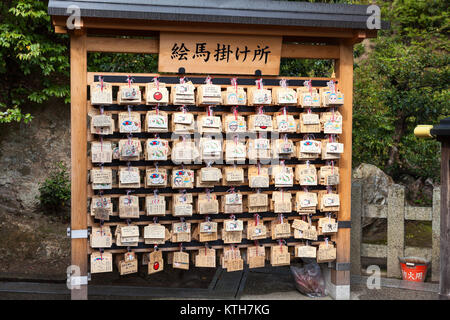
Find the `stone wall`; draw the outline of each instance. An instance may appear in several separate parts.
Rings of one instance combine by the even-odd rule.
[[[64,161],[69,167],[70,163],[70,107],[58,100],[42,105],[23,110],[32,114],[34,118],[29,124],[17,123],[2,125],[0,135],[0,213],[19,213],[25,211],[32,211],[36,208],[39,183],[47,177],[49,171],[56,161]]]
[[[70,249],[70,243],[65,233],[67,223],[48,216],[36,209],[39,201],[35,198],[38,194],[39,183],[44,181],[55,162],[62,161],[70,166],[70,107],[57,99],[44,105],[25,108],[24,111],[32,114],[34,118],[29,124],[20,123],[2,124],[0,134],[0,276],[13,277],[42,278],[65,278],[65,268],[69,265]]]

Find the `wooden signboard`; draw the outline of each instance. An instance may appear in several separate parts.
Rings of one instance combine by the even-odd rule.
[[[281,52],[282,37],[278,36],[256,36],[216,34],[190,33],[184,33],[160,32],[159,72],[178,72],[180,68],[184,68],[186,73],[225,74],[243,74],[254,75],[256,70],[260,70],[263,75],[278,75],[279,71]]]

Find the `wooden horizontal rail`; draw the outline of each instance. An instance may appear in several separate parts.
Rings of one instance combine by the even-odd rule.
[[[338,45],[306,45],[287,43],[283,43],[282,46],[281,57],[284,58],[322,59],[339,59],[340,55],[340,49]]]
[[[125,53],[154,54],[157,54],[159,51],[159,39],[144,39],[122,38],[94,37],[87,37],[86,44],[88,52],[102,52]]]
[[[100,52],[123,53],[155,54],[159,53],[159,39],[146,39],[124,38],[102,37],[87,37],[86,44],[88,52]],[[328,59],[339,59],[339,54],[340,50],[338,45],[307,45],[291,43],[282,43],[281,58]]]

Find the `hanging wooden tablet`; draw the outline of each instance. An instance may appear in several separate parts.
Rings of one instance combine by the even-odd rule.
[[[268,167],[264,167],[258,166],[256,167],[252,166],[248,168],[248,173],[249,187],[252,188],[268,188],[269,186],[270,181],[269,174],[269,169]]]
[[[266,89],[255,87],[250,87],[248,90],[248,104],[249,106],[258,105],[271,105],[272,103],[272,96],[271,91],[270,89]]]
[[[295,257],[304,258],[316,258],[317,254],[317,250],[316,247],[307,245],[298,245],[296,246],[295,247]]]
[[[255,213],[268,212],[269,210],[269,205],[268,194],[264,193],[254,193],[248,195],[248,212],[251,213]]]
[[[276,131],[282,133],[295,133],[297,130],[297,123],[293,115],[291,115],[284,113],[277,113],[275,116],[274,122],[274,126],[273,131]]]
[[[212,137],[204,137],[200,138],[200,152],[202,160],[206,162],[223,159],[222,158],[222,140],[218,139],[212,139]]]
[[[273,131],[273,123],[272,116],[265,114],[258,114],[254,115],[249,115],[248,118],[248,128],[250,132],[269,132]]]
[[[145,159],[149,161],[164,161],[168,160],[168,156],[170,152],[170,149],[168,140],[156,138],[154,139],[147,139],[145,145]]]
[[[334,219],[330,217],[326,217],[324,218],[320,218],[318,222],[318,233],[319,235],[328,234],[333,234],[338,232],[338,224],[335,219]]]
[[[196,128],[194,119],[194,115],[191,113],[186,112],[184,108],[184,112],[176,112],[172,114],[171,121],[171,131],[174,133],[180,134],[184,134],[193,133],[194,132]]]
[[[199,194],[198,196],[197,203],[198,213],[207,215],[210,214],[218,214],[219,212],[219,200],[218,200],[216,195],[214,194],[208,193],[206,194]]]
[[[299,119],[298,133],[320,133],[322,129],[321,126],[320,118],[318,113],[308,112],[304,113],[301,113]]]
[[[102,114],[96,114],[91,116],[90,129],[91,134],[106,135],[110,135],[114,133],[115,129],[115,123],[111,115],[106,113]]]
[[[222,101],[221,86],[208,83],[207,84],[199,86],[197,89],[197,101],[199,105],[218,105],[222,104]]]
[[[167,232],[166,228],[162,225],[157,223],[152,223],[154,224],[149,224],[148,226],[144,227],[144,238],[145,244],[164,244],[166,239],[166,232]]]
[[[321,114],[320,122],[321,122],[322,131],[326,134],[342,134],[342,124],[343,120],[342,116],[339,111],[336,111],[332,112],[325,112]]]
[[[119,128],[120,133],[140,133],[141,131],[141,118],[140,113],[136,112],[120,112],[118,116]]]
[[[326,191],[319,191],[318,198],[318,206],[320,211],[323,212],[334,212],[339,211],[340,207],[339,194],[333,193],[329,193]]]
[[[185,270],[189,270],[189,253],[185,252],[178,251],[173,253],[173,268]]]
[[[282,191],[276,191],[272,193],[272,205],[271,207],[275,213],[291,213],[292,211],[292,197],[291,193]]]
[[[194,187],[194,172],[193,170],[183,169],[179,169],[175,168],[172,170],[171,181],[171,187],[177,189],[189,189]]]
[[[294,176],[294,172],[292,167],[288,167],[284,165],[276,165],[272,167],[272,178],[273,182],[275,185],[275,187],[291,187],[293,186]]]
[[[90,238],[89,243],[91,248],[110,248],[112,244],[112,235],[110,227],[106,226],[102,226],[100,227],[92,227],[90,235]]]
[[[253,139],[249,138],[247,142],[248,152],[248,156],[249,160],[253,161],[260,160],[267,160],[271,159],[271,144],[269,139],[261,138]]]
[[[140,188],[140,172],[139,168],[135,167],[120,167],[119,170],[119,188],[128,188],[126,189],[135,188]]]
[[[297,93],[294,89],[285,87],[274,87],[272,90],[272,100],[274,104],[279,105],[296,105],[297,103]]]
[[[113,267],[112,254],[108,252],[93,252],[91,253],[90,262],[90,272],[91,274],[98,273],[111,272],[113,271]]]
[[[92,163],[111,163],[112,161],[112,146],[111,142],[91,142],[91,159]]]
[[[317,185],[317,171],[315,165],[311,164],[303,164],[305,165],[300,164],[295,166],[295,176],[297,183],[303,186],[313,186]]]
[[[288,221],[283,219],[285,221],[279,222],[281,221],[271,221],[271,234],[272,240],[287,238],[291,238],[291,227]]]
[[[240,140],[238,137],[234,137],[236,138],[232,139],[225,140],[225,159],[227,163],[230,162],[244,163],[246,159],[246,154],[247,156],[246,150],[245,139]]]
[[[153,111],[148,111],[146,114],[146,132],[161,133],[168,132],[169,127],[168,116],[166,112],[157,110],[151,110]]]
[[[298,100],[299,105],[303,108],[316,108],[321,107],[321,101],[320,94],[318,93],[316,88],[300,87],[301,88],[297,88]]]
[[[237,192],[233,193],[222,196],[222,211],[227,214],[232,214],[243,213],[243,197],[241,193]]]
[[[273,158],[278,159],[289,159],[293,156],[295,156],[295,148],[294,143],[292,140],[285,138],[281,139],[278,139],[273,142],[272,146],[272,150]]]
[[[221,260],[222,268],[226,269],[227,272],[231,272],[236,271],[243,270],[243,260],[240,253],[240,249],[232,247],[224,247],[223,252],[223,254]]]
[[[239,220],[235,220],[232,219],[228,220],[224,220],[223,223],[222,234],[222,238],[223,242],[228,244],[235,243],[241,243],[242,241],[243,226],[243,222]]]
[[[112,170],[109,168],[105,168],[101,167],[103,168],[97,168],[91,169],[90,174],[90,176],[92,184],[92,190],[112,189]]]
[[[93,196],[91,200],[91,204],[90,209],[91,215],[96,219],[108,221],[110,216],[113,212],[113,206],[111,201],[111,197],[105,197],[103,196],[97,197]]]
[[[118,268],[120,275],[124,275],[128,274],[137,273],[138,271],[138,261],[136,256],[134,252],[128,252],[123,255],[123,260],[119,261],[118,266]]]
[[[193,84],[189,81],[190,82],[177,84],[172,87],[171,94],[171,98],[172,104],[177,105],[195,105],[195,96],[194,92],[195,88]]]
[[[297,239],[304,239],[308,240],[315,241],[318,239],[318,233],[315,226],[309,225],[309,228],[304,230],[296,229],[294,229],[294,238]]]
[[[164,262],[163,258],[162,251],[156,250],[158,251],[154,251],[149,254],[148,263],[148,274],[153,274],[164,270]]]
[[[290,265],[290,254],[286,245],[275,245],[270,247],[270,262],[272,266],[283,266]]]
[[[191,223],[183,222],[177,222],[172,224],[172,237],[171,242],[190,242],[191,240]]]
[[[298,219],[294,219],[291,226],[294,231],[297,230],[301,231],[305,231],[309,229],[310,227],[309,223],[305,221]]]
[[[162,83],[156,80],[156,81],[149,83],[146,84],[146,104],[149,105],[167,105],[169,102],[169,92],[167,88],[165,83]]]
[[[94,82],[90,84],[90,103],[93,105],[108,105],[112,104],[112,86],[110,83],[106,83],[102,81],[98,82]]]
[[[336,89],[336,85],[334,81],[330,81],[329,83],[328,81],[328,87],[322,87],[320,91],[322,99],[322,103],[324,107],[335,106],[343,105],[344,103],[344,94],[340,92],[340,91]]]
[[[197,129],[200,134],[208,134],[221,133],[222,131],[222,125],[221,118],[220,116],[204,115],[199,115],[197,118]]]
[[[329,186],[338,185],[339,183],[339,169],[338,167],[333,165],[334,166],[322,166],[319,171],[318,176],[319,182],[321,185],[325,185]]]
[[[223,179],[224,185],[231,185],[229,186],[237,185],[241,185],[245,180],[244,173],[244,169],[241,167],[231,167],[227,166],[223,168]]]
[[[146,206],[146,214],[149,216],[164,216],[166,213],[166,204],[165,197],[160,195],[156,195],[146,196],[145,200]]]
[[[265,248],[261,246],[255,245],[257,246],[252,246],[247,248],[247,262],[249,269],[265,267]]]
[[[296,193],[296,201],[295,210],[300,214],[312,214],[316,213],[317,204],[318,202],[317,198],[317,194],[314,192],[305,192],[301,191]]]
[[[336,260],[336,249],[333,244],[327,243],[325,244],[320,244],[318,249],[317,252],[317,263],[331,262]]]
[[[228,114],[224,114],[222,119],[223,127],[223,131],[226,133],[243,133],[247,131],[247,124],[244,116],[232,115]]]
[[[199,241],[202,242],[216,241],[218,238],[218,226],[217,222],[216,222],[206,221],[208,222],[203,222],[199,224]]]
[[[330,142],[329,139],[325,139],[323,140],[322,141],[322,149],[321,158],[324,160],[336,160],[340,158],[340,153],[329,153],[328,151],[330,148],[328,146],[329,143],[335,144],[334,142]]]
[[[300,160],[313,160],[319,158],[321,154],[322,150],[322,142],[317,140],[303,140],[297,142],[296,146],[297,158]],[[304,152],[301,150],[311,151],[313,152]]]
[[[182,193],[180,194],[176,194],[172,196],[172,215],[178,217],[188,216],[192,216],[193,212],[193,198],[192,194]]]
[[[239,86],[237,86],[237,81],[235,78],[234,81],[232,79],[232,86],[227,87],[225,91],[222,92],[222,96],[223,104],[228,105],[246,105],[247,103],[247,96],[244,88]]]
[[[131,218],[139,218],[139,198],[136,196],[126,195],[124,196],[120,196],[119,199],[119,217],[128,219]]]
[[[157,168],[148,168],[146,170],[145,183],[146,187],[155,188],[162,188],[167,187],[168,183],[168,176],[167,169]]]
[[[139,227],[136,225],[118,225],[116,229],[115,235],[116,237],[116,246],[138,246],[139,236]]]
[[[123,139],[119,140],[119,148],[120,160],[123,161],[136,161],[140,160],[140,155],[142,151],[142,146],[140,140],[136,138],[132,138],[134,139]]]
[[[171,159],[175,164],[190,164],[195,162],[199,159],[200,155],[200,151],[195,144],[195,142],[191,141],[183,140],[185,141],[174,141],[172,146]]]
[[[204,167],[200,169],[199,173],[200,179],[202,182],[209,183],[215,183],[220,182],[220,181],[222,177],[222,172],[220,168],[210,167]]]
[[[118,104],[123,105],[135,105],[140,104],[142,103],[142,99],[140,87],[137,85],[130,85],[120,86],[117,95],[117,100]]]
[[[198,267],[215,268],[216,266],[216,250],[212,248],[206,248],[205,246],[205,249],[200,249],[199,248],[198,253],[195,257],[195,266]]]
[[[247,239],[251,240],[255,240],[266,239],[267,237],[267,229],[263,222],[258,219],[258,223],[253,220],[249,220],[247,223]]]

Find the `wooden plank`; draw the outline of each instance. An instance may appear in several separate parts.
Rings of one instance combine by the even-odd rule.
[[[286,26],[260,25],[223,23],[217,23],[185,22],[181,22],[154,20],[145,20],[108,18],[99,18],[83,17],[83,26],[88,29],[108,29],[125,31],[126,30],[155,31],[214,33],[241,34],[266,35],[279,35],[309,37],[314,38],[320,37],[329,38],[344,38],[353,39],[358,30],[339,28],[326,28],[308,27]],[[66,17],[58,16],[54,16],[54,25],[65,26],[66,21]]]
[[[340,210],[338,216],[338,220],[343,221],[351,220],[351,186],[352,164],[352,120],[353,98],[353,44],[349,41],[341,41],[340,46],[340,59],[338,60],[336,73],[338,78],[340,91],[344,94],[345,98],[343,107],[339,109],[343,119],[343,132],[340,136],[340,142],[344,144],[346,149],[339,162],[340,178],[339,192],[340,196]],[[337,245],[337,263],[350,263],[350,229],[339,229],[336,239]],[[331,280],[334,285],[350,285],[350,271],[340,271],[332,270],[331,275]]]
[[[87,37],[87,42],[86,44],[88,52],[103,52],[126,53],[155,54],[159,52],[159,39],[135,39],[129,38]]]
[[[184,68],[186,73],[221,74],[246,74],[250,75],[255,74],[255,70],[260,70],[263,75],[278,75],[279,73],[282,36],[232,35],[222,34],[167,32],[160,32],[160,38],[159,59],[158,70],[161,72],[172,72],[177,73],[180,68]],[[198,43],[202,44],[199,50]],[[200,56],[195,53],[201,52]]]
[[[86,102],[87,88],[86,78],[87,66],[86,39],[86,34],[80,35],[71,35],[71,47],[70,51],[71,65],[71,172],[71,230],[80,230],[87,229],[87,208],[86,204],[87,194],[87,146],[86,142],[87,138],[87,106]],[[71,245],[72,265],[80,267],[80,276],[87,276],[87,239],[71,239]],[[79,289],[70,290],[72,299],[87,299],[87,285],[81,285]]]
[[[305,45],[289,43],[282,43],[281,57],[286,58],[323,59],[339,59],[340,50],[338,45]]]

